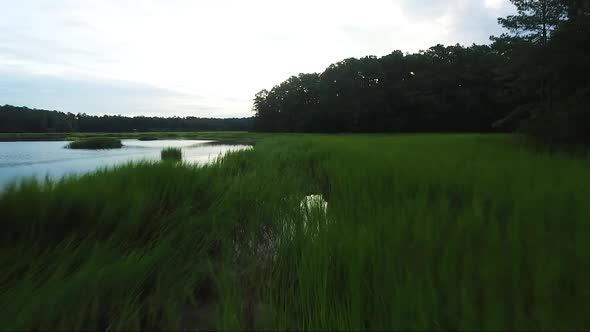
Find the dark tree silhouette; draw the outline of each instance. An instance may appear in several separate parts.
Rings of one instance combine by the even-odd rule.
[[[399,50],[381,58],[370,56],[359,59],[349,58],[330,66],[320,74],[302,74],[292,77],[270,90],[263,90],[256,95],[254,102],[255,129],[265,131],[354,132],[473,131],[496,131],[490,124],[507,114],[498,101],[503,86],[495,79],[498,64],[502,63],[502,55],[493,47],[474,45],[470,47],[438,45],[416,54],[404,54]]]
[[[34,109],[6,105],[0,107],[0,132],[8,132],[12,133],[25,132],[118,132],[145,131],[242,131],[251,129],[252,118],[239,118],[217,119],[212,118],[180,117],[165,118],[159,117],[146,117],[140,116],[136,117],[112,116],[94,116],[83,113],[76,114]]]

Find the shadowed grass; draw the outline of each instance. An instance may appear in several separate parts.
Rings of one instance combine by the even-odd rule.
[[[199,167],[178,163],[137,163],[53,182],[27,181],[12,185],[0,194],[0,238],[3,248],[0,254],[0,320],[2,329],[186,329],[427,330],[581,330],[590,327],[586,306],[590,299],[586,281],[590,278],[590,247],[588,243],[590,212],[590,160],[555,154],[533,153],[501,135],[311,135],[298,137],[276,136],[261,140],[254,149],[229,154],[210,165]],[[301,198],[320,193],[328,202],[327,213],[301,215]]]
[[[169,147],[161,150],[161,160],[164,161],[181,161],[182,159],[182,152],[180,148],[175,148]]]
[[[67,144],[64,148],[73,149],[115,149],[123,147],[120,139],[105,137],[95,137],[91,138],[76,140]]]
[[[139,136],[137,139],[141,141],[151,141],[158,140],[158,137],[154,136]]]

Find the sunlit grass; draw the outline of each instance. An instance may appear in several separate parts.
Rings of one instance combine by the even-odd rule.
[[[231,153],[212,164],[199,167],[178,163],[149,163],[131,164],[54,182],[25,181],[7,188],[0,196],[1,233],[0,320],[2,329],[206,329],[407,330],[508,330],[582,330],[590,326],[586,306],[590,299],[586,284],[589,278],[590,160],[561,155],[534,153],[501,135],[314,135],[306,136],[275,136],[260,140],[254,149]],[[301,203],[316,194],[328,203],[314,213],[302,213]]]

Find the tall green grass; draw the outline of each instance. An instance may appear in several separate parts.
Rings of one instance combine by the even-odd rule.
[[[173,163],[144,163],[128,165],[53,182],[25,181],[10,187],[0,194],[1,235],[0,320],[2,329],[286,329],[375,330],[510,329],[577,330],[590,328],[586,307],[590,300],[587,283],[590,277],[590,246],[588,242],[590,214],[590,159],[532,152],[502,135],[372,135],[338,136],[315,135],[298,137],[278,136],[260,140],[254,149],[232,153],[210,165],[200,167]],[[301,198],[320,193],[328,202],[327,213],[301,214]]]
[[[161,150],[161,160],[166,161],[181,161],[182,159],[182,152],[180,148],[175,148],[169,147]]]

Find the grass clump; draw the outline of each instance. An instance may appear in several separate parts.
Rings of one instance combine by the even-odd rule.
[[[182,159],[182,152],[180,148],[175,148],[170,147],[162,149],[161,154],[161,160],[164,161],[181,161]]]
[[[153,141],[158,140],[158,137],[154,136],[141,136],[137,138],[140,141]]]
[[[117,149],[122,147],[122,143],[120,139],[107,137],[94,137],[96,138],[91,138],[76,140],[67,144],[65,147],[69,149]]]

